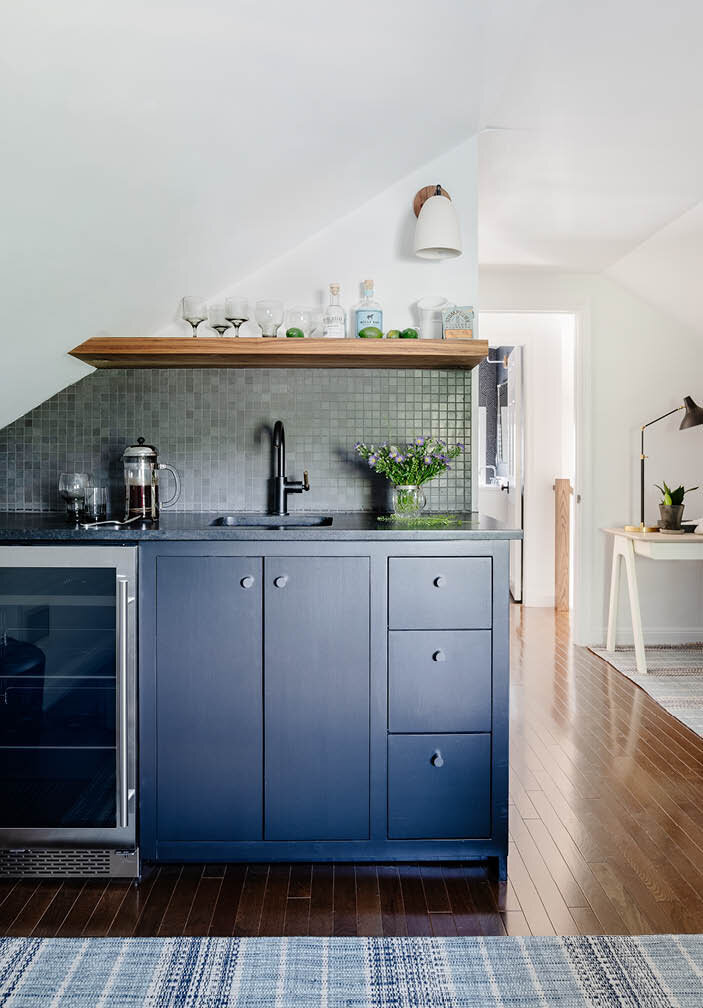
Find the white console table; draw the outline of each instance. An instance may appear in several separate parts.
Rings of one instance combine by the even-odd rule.
[[[679,535],[668,535],[657,532],[651,533],[632,532],[619,528],[606,528],[605,533],[613,537],[613,554],[606,649],[611,651],[615,650],[620,579],[621,557],[624,561],[628,586],[637,671],[640,675],[647,672],[639,596],[634,557],[640,556],[655,560],[703,560],[703,535],[686,533]]]

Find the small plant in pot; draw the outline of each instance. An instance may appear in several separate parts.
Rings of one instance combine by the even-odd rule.
[[[659,506],[661,518],[659,524],[660,528],[669,531],[679,531],[682,526],[682,520],[684,509],[684,495],[698,489],[698,487],[685,489],[683,485],[679,485],[676,489],[671,489],[664,480],[662,485],[655,484],[662,494],[662,499]]]

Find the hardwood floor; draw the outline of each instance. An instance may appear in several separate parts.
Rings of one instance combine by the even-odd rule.
[[[568,617],[545,610],[513,608],[510,848],[508,884],[493,882],[484,864],[380,865],[175,865],[149,871],[139,887],[119,882],[0,881],[0,933],[7,935],[69,936],[92,935],[493,935],[703,932],[703,741],[669,715],[637,687],[594,655],[570,645]]]

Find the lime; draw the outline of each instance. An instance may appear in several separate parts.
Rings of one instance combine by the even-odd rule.
[[[394,339],[399,338],[401,334],[399,330],[395,329],[390,329],[386,334],[386,339]]]
[[[379,339],[383,337],[383,333],[378,327],[372,326],[368,326],[359,331],[359,338],[370,338]]]
[[[291,327],[286,330],[286,337],[293,338],[304,338],[304,332],[299,328],[295,327]]]
[[[417,339],[419,338],[417,330],[413,328],[405,328],[399,335],[400,338],[411,339]]]

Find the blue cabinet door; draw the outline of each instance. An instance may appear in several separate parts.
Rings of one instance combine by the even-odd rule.
[[[170,555],[157,557],[156,591],[157,829],[158,841],[229,841],[262,839],[262,558]]]
[[[265,840],[361,840],[369,837],[369,560],[365,557],[285,557],[265,559]]]
[[[395,839],[471,839],[491,836],[491,735],[486,734],[436,734],[392,735],[388,737],[388,837]]]
[[[388,724],[390,733],[443,732],[491,732],[492,681],[492,631],[390,631],[388,645]]]
[[[389,629],[489,629],[492,625],[492,559],[486,556],[466,557],[395,557],[389,559]]]

